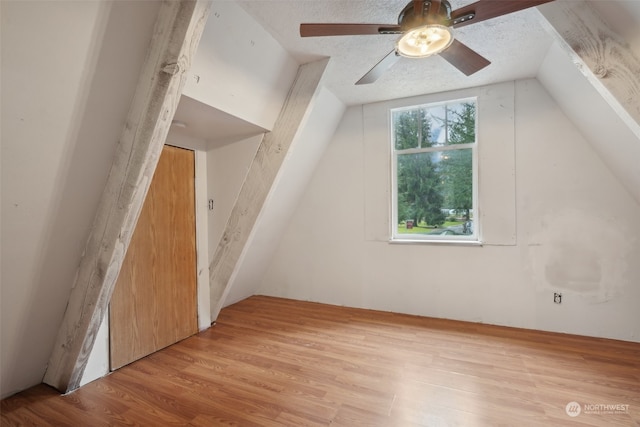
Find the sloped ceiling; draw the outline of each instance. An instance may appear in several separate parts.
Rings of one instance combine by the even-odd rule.
[[[171,132],[176,135],[206,140],[206,150],[220,147],[265,132],[265,129],[213,107],[204,104],[183,94],[179,103],[172,125]]]
[[[541,8],[542,15],[546,18],[552,32],[557,34],[555,42],[542,65],[537,77],[619,181],[640,204],[640,170],[637,165],[637,160],[640,156],[640,1],[604,1],[556,2],[550,7]]]
[[[636,54],[640,54],[640,2],[636,0],[627,0],[612,2],[613,1],[591,0],[588,2],[608,24],[613,28],[628,42],[630,47]]]
[[[422,94],[446,91],[536,76],[541,63],[552,41],[551,37],[541,24],[541,15],[533,8],[454,30],[455,37],[491,61],[490,66],[469,77],[464,75],[439,56],[422,59],[402,59],[374,84],[356,87],[354,83],[393,48],[397,35],[379,35],[301,38],[299,34],[299,23],[330,22],[395,24],[399,13],[409,0],[335,0],[331,1],[259,0],[238,0],[239,4],[279,41],[301,64],[322,57],[332,57],[332,63],[327,76],[326,85],[348,106]],[[467,0],[451,0],[452,9],[456,9],[474,2]]]
[[[640,141],[629,126],[603,98],[599,92],[584,78],[559,45],[554,43],[541,68],[538,79],[547,89],[570,120],[574,123],[602,160],[619,180],[622,186],[640,203],[640,169],[637,162],[640,157]]]

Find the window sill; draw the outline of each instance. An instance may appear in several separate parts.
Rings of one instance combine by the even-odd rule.
[[[388,242],[391,244],[413,244],[422,245],[426,244],[429,245],[433,244],[438,245],[465,246],[483,246],[483,242],[479,240],[438,240],[425,240],[403,239],[399,239],[390,239]]]

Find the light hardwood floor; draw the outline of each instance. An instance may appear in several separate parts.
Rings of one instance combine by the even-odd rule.
[[[390,426],[640,426],[640,344],[467,323],[256,296],[223,309],[215,327],[125,367],[64,397],[43,384],[2,401],[2,425],[75,426],[132,425],[156,426],[173,425],[210,426]],[[573,418],[566,413],[566,406],[575,400],[582,412]]]

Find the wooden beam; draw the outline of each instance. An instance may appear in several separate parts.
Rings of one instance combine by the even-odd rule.
[[[305,124],[307,117],[319,90],[321,79],[329,59],[303,65],[299,68],[298,73],[278,118],[275,123],[272,131],[264,136],[250,167],[215,253],[210,267],[211,319],[216,320],[225,300],[234,271],[250,236],[254,226],[290,147],[298,133],[298,129]]]
[[[173,117],[178,104],[187,75],[209,13],[210,4],[204,0],[163,1],[156,21],[151,45],[140,75],[134,96],[111,169],[73,286],[68,304],[43,381],[63,392],[70,392],[78,387],[110,298]]]
[[[555,34],[562,47],[572,57],[574,62],[585,76],[636,135],[640,138],[640,58],[623,38],[601,18],[592,5],[584,1],[557,1],[540,6],[539,10],[548,22],[551,32]]]

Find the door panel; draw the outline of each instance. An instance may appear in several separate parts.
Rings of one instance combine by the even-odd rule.
[[[195,227],[194,151],[165,146],[155,172],[110,302],[110,344],[111,370],[116,369],[183,339],[197,332],[197,307]]]

